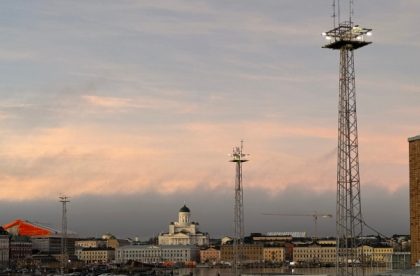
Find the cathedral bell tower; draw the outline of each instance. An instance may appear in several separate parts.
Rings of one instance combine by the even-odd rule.
[[[178,223],[181,225],[188,225],[190,222],[190,210],[184,203],[184,206],[179,210],[178,219]]]

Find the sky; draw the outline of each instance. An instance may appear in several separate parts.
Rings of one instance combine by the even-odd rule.
[[[178,210],[185,201],[192,211],[192,219],[200,223],[201,229],[216,237],[231,234],[233,230],[234,168],[227,155],[244,139],[244,151],[250,154],[250,162],[244,163],[245,232],[292,231],[313,231],[313,220],[304,218],[267,217],[260,214],[266,212],[297,213],[335,213],[338,77],[338,52],[321,48],[325,41],[320,34],[332,28],[332,1],[312,0],[105,1],[87,1],[1,1],[0,13],[0,225],[19,218],[59,225],[61,211],[57,196],[64,194],[69,196],[69,227],[81,235],[99,235],[108,231],[122,237],[135,236],[146,238],[168,229],[168,222],[176,219]],[[364,216],[367,222],[385,234],[408,233],[408,137],[420,134],[420,84],[418,64],[420,56],[419,0],[372,0],[355,2],[354,20],[360,25],[373,28],[372,45],[357,51],[355,56],[362,202]],[[319,226],[320,235],[334,235],[334,219],[325,219]]]

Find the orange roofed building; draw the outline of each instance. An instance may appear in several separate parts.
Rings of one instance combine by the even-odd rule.
[[[57,230],[52,228],[52,227],[33,222],[32,222],[25,220],[18,219],[4,225],[3,226],[4,229],[11,234],[16,235],[22,236],[37,237],[47,237],[56,236],[60,234],[61,233]]]

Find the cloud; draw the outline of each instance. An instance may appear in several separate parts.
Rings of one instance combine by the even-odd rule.
[[[193,113],[197,110],[194,104],[179,101],[164,99],[157,97],[143,97],[137,96],[134,98],[122,98],[101,96],[89,95],[81,96],[85,102],[94,107],[102,108],[108,111],[114,111],[127,112],[133,109],[141,109],[161,111],[167,113],[171,113],[184,114]]]
[[[104,233],[110,232],[122,238],[139,236],[143,241],[159,233],[167,230],[169,222],[177,219],[177,212],[185,200],[192,213],[192,219],[200,223],[200,230],[208,233],[214,238],[233,234],[233,205],[234,199],[233,182],[229,182],[225,189],[210,189],[204,184],[193,189],[171,194],[162,194],[155,192],[138,193],[133,191],[124,195],[102,195],[86,194],[78,196],[72,196],[68,205],[68,227],[82,236],[100,236]],[[295,186],[290,186],[281,193],[274,195],[258,187],[252,187],[244,186],[245,231],[247,235],[253,232],[298,231],[306,231],[308,235],[313,235],[314,227],[312,218],[292,217],[267,217],[261,213],[297,213],[306,214],[315,212],[333,214],[334,218],[318,220],[318,232],[322,235],[335,236],[335,191],[313,192],[309,187]],[[389,192],[378,186],[370,186],[366,187],[362,185],[362,211],[366,222],[384,234],[391,235],[395,233],[402,234],[408,234],[408,187],[402,187],[393,192]],[[0,201],[0,208],[5,211],[0,213],[0,225],[17,218],[22,218],[58,226],[61,222],[61,207],[57,196],[52,198],[34,199],[22,202],[12,202]],[[374,234],[366,228],[365,234]],[[113,217],[113,224],[109,223],[109,217]],[[384,209],[388,210],[385,214]]]
[[[82,97],[87,102],[92,105],[101,107],[112,108],[137,107],[134,105],[130,99],[119,98],[113,97],[102,97],[90,95],[86,95]]]
[[[203,1],[193,3],[155,1],[146,3],[113,2],[105,3],[56,3],[40,10],[27,7],[15,11],[19,14],[6,19],[8,44],[0,57],[13,62],[2,69],[9,73],[0,92],[16,106],[1,105],[2,133],[0,163],[0,176],[4,181],[0,188],[0,199],[19,200],[54,196],[66,189],[74,196],[90,194],[112,196],[134,192],[141,194],[152,192],[165,196],[187,191],[194,192],[205,185],[211,191],[226,190],[233,177],[233,169],[226,156],[241,138],[245,140],[246,149],[251,155],[251,161],[245,165],[244,175],[247,186],[280,195],[292,187],[307,187],[313,192],[321,193],[335,190],[336,100],[337,77],[332,55],[320,54],[321,37],[319,33],[330,23],[323,6],[313,2],[286,1],[268,2],[256,6],[254,1],[229,2]],[[374,10],[379,46],[373,48],[364,69],[370,73],[358,76],[358,85],[368,85],[369,94],[362,94],[361,122],[360,141],[360,158],[362,182],[369,186],[379,185],[386,191],[394,191],[407,183],[407,154],[406,133],[416,130],[415,109],[417,83],[404,75],[405,69],[414,75],[417,71],[396,66],[378,66],[374,59],[394,63],[403,59],[391,59],[387,49],[381,47],[390,39],[397,43],[392,51],[414,61],[416,56],[409,44],[418,42],[415,36],[405,39],[418,18],[412,14],[403,21],[384,22],[384,13]],[[415,3],[388,2],[380,7],[392,15],[395,5],[415,12]],[[365,7],[378,9],[376,5],[365,2]],[[412,117],[409,125],[405,119]],[[398,18],[406,15],[398,12]],[[393,93],[402,89],[404,93]]]
[[[35,52],[27,50],[16,50],[0,49],[0,60],[10,62],[15,61],[13,62],[26,61],[34,61],[38,59],[38,55]]]
[[[204,185],[211,190],[225,189],[226,183],[233,182],[233,165],[229,164],[227,155],[241,138],[245,139],[245,151],[251,154],[250,161],[244,165],[244,178],[248,187],[269,191],[274,195],[283,192],[290,187],[307,187],[315,192],[330,191],[335,189],[336,156],[335,152],[336,136],[335,129],[279,122],[267,122],[266,120],[240,123],[195,123],[167,126],[141,127],[136,130],[124,131],[125,127],[120,130],[106,126],[97,126],[87,123],[56,128],[38,130],[27,136],[11,136],[3,140],[0,162],[0,177],[3,183],[0,189],[0,197],[5,200],[20,200],[43,197],[53,197],[62,192],[75,196],[86,194],[104,195],[154,192],[165,195],[176,194],[182,191],[193,191]],[[405,169],[407,163],[405,141],[401,142],[398,137],[385,139],[379,135],[363,135],[361,153],[362,183],[381,185],[385,189],[395,190],[406,182]],[[395,150],[389,153],[388,147],[383,147],[384,142]],[[381,171],[389,166],[389,170]]]

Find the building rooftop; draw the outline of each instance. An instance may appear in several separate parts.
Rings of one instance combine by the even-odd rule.
[[[420,135],[419,135],[412,137],[408,138],[408,142],[411,142],[415,141],[420,140]]]
[[[85,251],[115,251],[115,249],[110,247],[91,247],[89,248],[83,248],[80,250]]]
[[[118,249],[144,249],[148,248],[163,249],[176,249],[195,248],[199,248],[195,245],[142,245],[133,244],[131,245],[127,245],[119,247]]]
[[[294,238],[305,238],[306,236],[306,232],[268,232],[267,231],[266,236],[290,236]]]
[[[43,223],[35,222],[27,220],[17,219],[2,226],[8,233],[15,235],[34,237],[61,237],[61,231],[47,224]],[[75,237],[76,233],[72,231],[68,230],[67,234],[69,238],[71,237]]]

